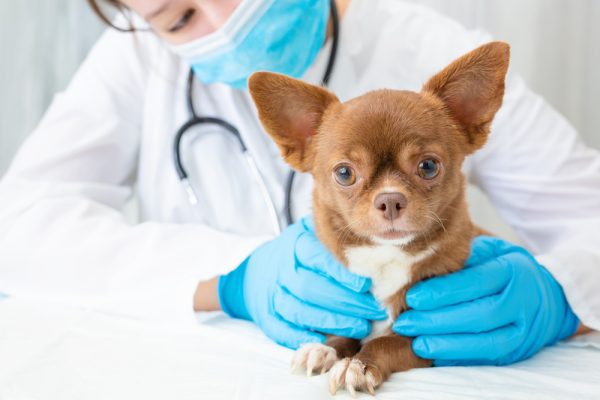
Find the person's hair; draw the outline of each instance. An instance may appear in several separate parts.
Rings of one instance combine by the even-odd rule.
[[[135,29],[131,21],[127,16],[129,9],[118,0],[103,0],[101,1],[117,10],[120,13],[124,15],[129,22],[129,27],[127,28],[116,26],[106,14],[102,9],[98,0],[87,0],[92,10],[100,19],[103,22],[107,25],[119,31],[124,32],[134,32]]]

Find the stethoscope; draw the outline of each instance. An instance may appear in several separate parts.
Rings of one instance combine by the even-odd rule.
[[[269,193],[265,182],[238,129],[227,121],[217,117],[199,116],[193,103],[194,95],[193,89],[194,77],[194,72],[191,68],[187,78],[186,97],[187,108],[191,118],[178,129],[174,138],[173,157],[175,168],[180,181],[187,194],[189,203],[193,206],[198,205],[198,197],[188,177],[188,173],[184,167],[181,158],[181,147],[182,137],[193,127],[203,124],[214,124],[223,128],[237,140],[245,160],[255,181],[258,185],[265,202],[268,206],[269,214],[274,230],[279,233],[283,229],[278,216],[277,209]],[[327,65],[321,82],[321,86],[327,86],[331,77],[336,57],[339,38],[339,19],[335,0],[331,0],[330,12],[332,19],[333,36],[332,45]],[[293,224],[291,205],[291,194],[296,171],[290,170],[286,181],[285,192],[285,213],[287,225]]]

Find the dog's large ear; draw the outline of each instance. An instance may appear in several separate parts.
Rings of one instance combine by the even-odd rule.
[[[272,137],[280,149],[282,155],[288,164],[298,171],[307,172],[311,170],[313,157],[311,145],[322,121],[323,115],[329,106],[340,102],[335,95],[324,89],[284,75],[267,72],[256,72],[249,77],[249,89],[258,110],[260,121],[267,132]]]
[[[431,93],[442,100],[456,121],[466,134],[469,146],[469,152],[473,152],[484,145],[487,139],[491,123],[502,102],[505,85],[505,78],[509,64],[510,52],[510,46],[503,42],[491,42],[476,49],[458,59],[428,81],[423,88],[423,92]]]

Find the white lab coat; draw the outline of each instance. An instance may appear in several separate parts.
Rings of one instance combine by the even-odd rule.
[[[193,322],[192,298],[198,281],[233,270],[250,251],[273,236],[266,205],[242,157],[235,140],[211,125],[185,137],[183,159],[200,199],[198,207],[191,206],[173,168],[172,149],[175,130],[189,118],[185,103],[185,83],[189,67],[180,61],[151,33],[124,34],[109,30],[100,39],[66,90],[57,96],[42,121],[22,147],[0,185],[0,292],[31,296],[43,301],[67,301],[74,305],[143,318],[168,319]],[[584,324],[600,330],[600,155],[584,145],[570,124],[514,75],[510,75],[503,107],[496,118],[488,145],[464,162],[466,176],[489,196],[500,213],[562,285],[573,308]],[[330,87],[343,101],[378,87],[418,90],[428,78],[460,55],[491,39],[486,33],[469,31],[428,9],[394,0],[352,0],[341,25],[341,42]],[[239,128],[265,180],[283,222],[284,180],[288,171],[273,143],[262,129],[249,95],[218,84],[207,86],[196,83],[196,106],[203,115],[219,115]],[[310,210],[311,177],[303,175],[296,180],[292,206],[296,219]],[[317,83],[323,74],[331,43],[327,43],[304,79]],[[138,198],[140,223],[127,223],[122,210],[132,195]]]

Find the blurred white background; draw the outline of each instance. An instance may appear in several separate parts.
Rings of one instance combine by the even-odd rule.
[[[588,144],[600,149],[600,0],[405,0],[430,6],[460,21],[469,28],[483,29],[512,44],[512,68],[522,74],[533,89],[542,95],[574,124]],[[64,89],[79,64],[104,28],[91,12],[84,0],[30,0],[8,1],[0,1],[0,167],[0,175],[4,172],[19,145],[35,126],[50,102],[54,93]],[[471,202],[476,222],[504,236],[515,239],[508,228],[500,222],[493,209],[479,193],[471,191]]]

